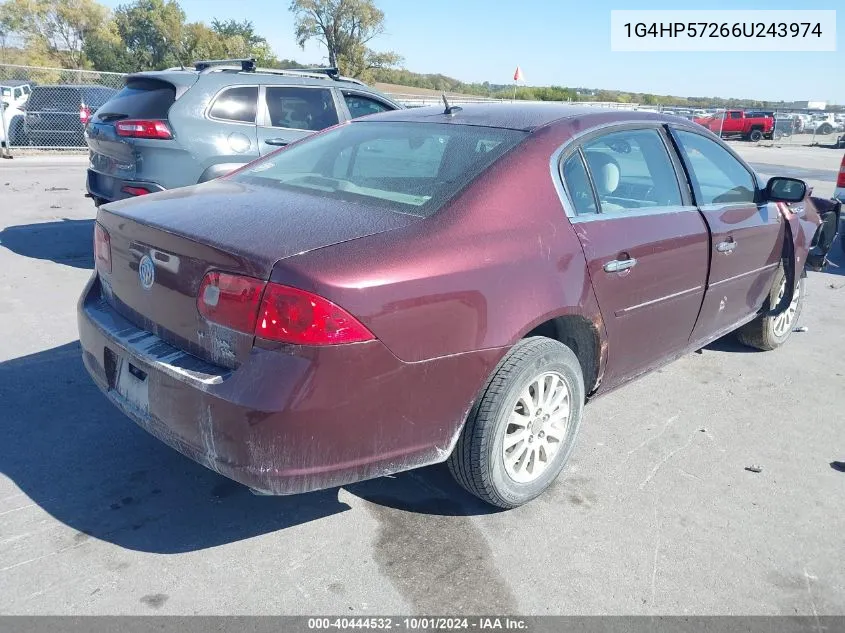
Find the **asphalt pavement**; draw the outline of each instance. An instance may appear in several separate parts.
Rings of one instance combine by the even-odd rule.
[[[84,373],[77,339],[75,303],[92,270],[91,238],[94,207],[84,196],[83,157],[0,160],[0,476],[0,613],[7,614],[759,614],[808,615],[845,614],[845,475],[830,464],[845,459],[845,335],[845,257],[837,244],[829,272],[809,274],[807,300],[800,324],[808,327],[775,352],[760,353],[725,338],[587,406],[576,453],[560,481],[540,499],[516,510],[496,513],[457,489],[441,466],[326,491],[291,497],[259,497],[183,457],[139,429],[108,403]],[[828,192],[841,155],[748,148],[748,161],[790,173],[808,173],[818,194]]]

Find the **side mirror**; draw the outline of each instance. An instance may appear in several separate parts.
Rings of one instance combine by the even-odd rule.
[[[769,201],[793,203],[803,201],[807,193],[807,186],[805,182],[798,179],[786,177],[773,177],[768,182],[766,188],[766,199]]]

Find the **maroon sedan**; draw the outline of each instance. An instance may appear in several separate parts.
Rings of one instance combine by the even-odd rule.
[[[448,460],[458,483],[490,504],[511,508],[535,498],[555,480],[573,450],[585,402],[736,329],[742,342],[770,350],[787,340],[802,308],[804,261],[820,220],[803,182],[781,177],[762,184],[748,166],[714,135],[692,122],[655,114],[547,105],[493,104],[401,110],[340,125],[267,156],[218,181],[105,205],[99,210],[95,232],[96,269],[79,302],[79,326],[85,365],[110,400],[150,433],[203,465],[263,493],[290,494],[339,485]]]

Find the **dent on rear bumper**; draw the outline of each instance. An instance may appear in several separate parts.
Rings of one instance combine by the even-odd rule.
[[[417,363],[402,363],[378,341],[348,346],[317,348],[254,349],[247,361],[234,370],[217,367],[186,354],[133,325],[114,312],[103,299],[95,273],[78,305],[79,332],[85,366],[99,387],[116,406],[148,432],[195,461],[252,488],[274,494],[290,494],[336,486],[443,461],[448,457],[480,387],[506,350],[484,350]],[[106,347],[148,372],[149,410],[140,410],[114,391],[103,360]]]

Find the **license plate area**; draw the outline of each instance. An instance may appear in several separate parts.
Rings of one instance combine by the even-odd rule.
[[[143,412],[149,412],[149,381],[147,372],[126,357],[121,356],[110,349],[106,348],[104,352],[104,364],[109,386],[113,390],[133,407]]]

